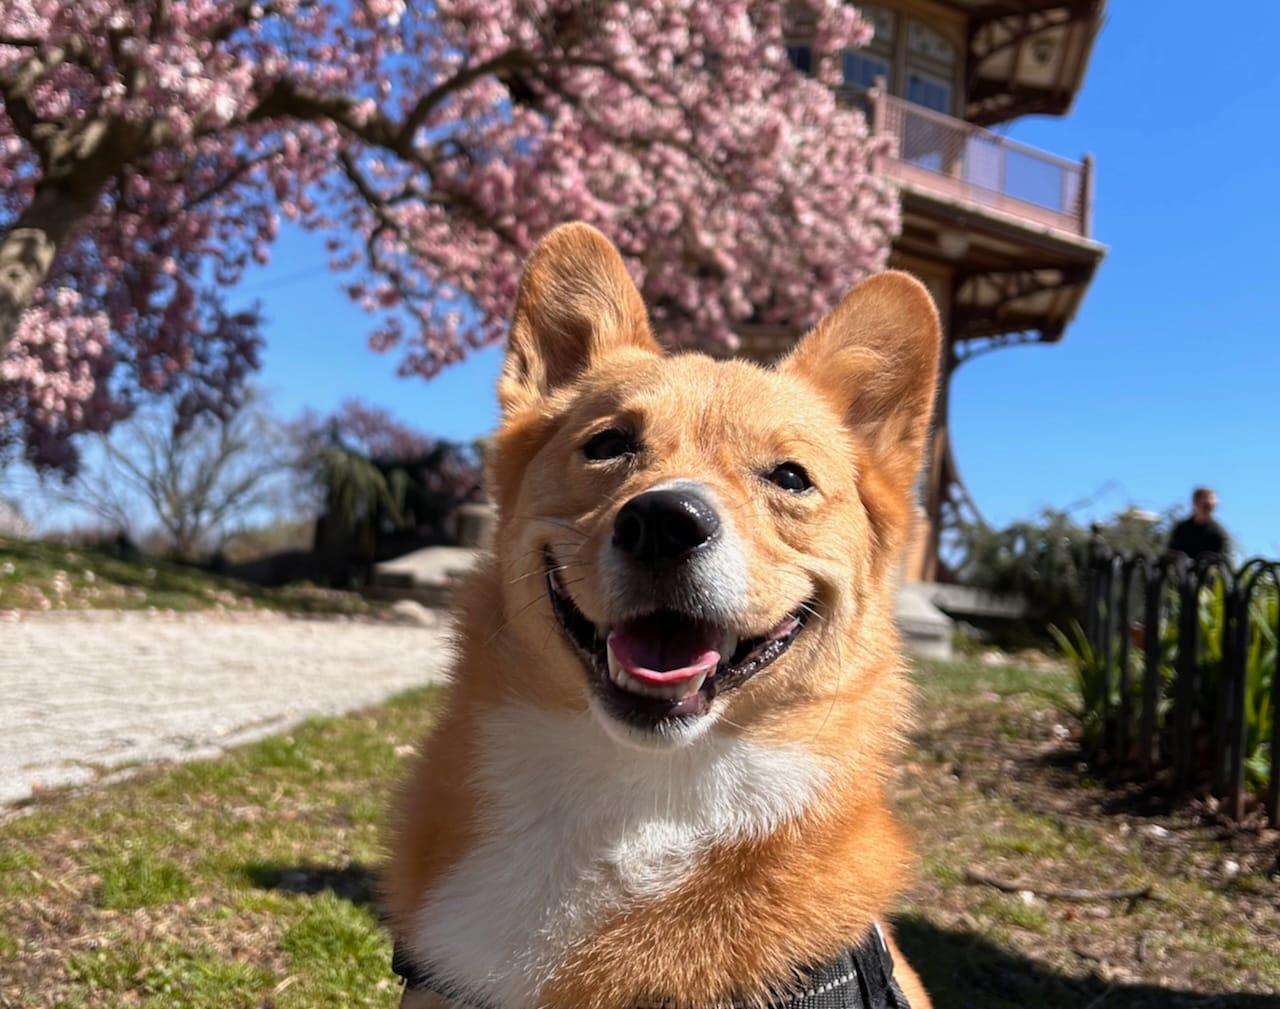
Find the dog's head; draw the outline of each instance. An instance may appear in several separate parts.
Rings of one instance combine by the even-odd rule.
[[[924,286],[902,273],[881,273],[858,286],[775,368],[662,351],[651,335],[647,314],[616,250],[603,235],[583,224],[555,229],[532,254],[521,281],[499,393],[504,419],[495,441],[491,476],[500,511],[499,548],[508,686],[541,705],[577,711],[588,704],[615,737],[654,746],[691,741],[720,719],[729,731],[750,731],[833,691],[841,671],[893,646],[888,610],[897,551],[912,523],[913,491],[931,410],[939,350],[938,318]]]

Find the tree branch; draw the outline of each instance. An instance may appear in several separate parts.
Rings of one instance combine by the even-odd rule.
[[[169,0],[155,0],[148,35],[152,42],[157,41],[161,30],[167,25],[169,10]]]
[[[289,118],[312,122],[329,120],[356,137],[371,145],[389,150],[408,158],[412,148],[405,148],[399,143],[400,126],[378,108],[366,118],[358,115],[356,109],[357,101],[348,96],[324,95],[288,78],[278,79],[245,119],[250,123],[280,118]]]
[[[1104,900],[1132,900],[1149,899],[1155,901],[1162,900],[1150,886],[1141,888],[1106,890],[1063,889],[1055,888],[1039,888],[1024,883],[1003,881],[978,872],[972,868],[965,871],[965,880],[971,883],[989,886],[1006,893],[1028,892],[1042,898],[1076,902],[1084,902]]]
[[[471,83],[488,75],[533,63],[531,55],[519,50],[509,50],[465,69],[420,96],[401,127],[399,139],[402,144],[411,145],[415,133],[422,125],[433,109],[452,94],[461,90]]]
[[[0,94],[10,118],[18,132],[36,148],[46,169],[53,158],[53,141],[56,135],[54,123],[39,116],[31,102],[32,92],[43,76],[65,63],[70,62],[92,71],[96,70],[89,58],[91,52],[79,35],[73,35],[61,46],[49,48],[22,63],[14,73],[0,75]],[[37,48],[47,45],[41,42]]]
[[[18,133],[40,151],[44,146],[39,137],[39,128],[44,122],[36,113],[33,105],[30,101],[27,90],[19,85],[12,77],[0,76],[0,99],[8,116]]]

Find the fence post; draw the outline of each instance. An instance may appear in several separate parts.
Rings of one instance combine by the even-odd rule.
[[[1086,238],[1091,237],[1093,225],[1094,179],[1094,162],[1091,154],[1085,154],[1082,160],[1080,187],[1079,221],[1080,235]]]
[[[1188,565],[1178,564],[1180,602],[1177,667],[1176,671],[1173,721],[1174,725],[1174,764],[1175,778],[1179,786],[1185,788],[1191,784],[1194,770],[1195,746],[1195,700],[1199,660],[1199,604],[1198,579]]]
[[[1097,648],[1097,637],[1099,598],[1099,588],[1102,544],[1095,525],[1086,548],[1085,565],[1085,594],[1084,631],[1085,639],[1092,647]]]
[[[1250,636],[1250,612],[1251,584],[1238,580],[1232,588],[1234,623],[1228,622],[1228,629],[1231,635],[1231,660],[1228,664],[1224,646],[1223,674],[1228,683],[1229,703],[1226,714],[1226,739],[1225,754],[1227,761],[1226,795],[1230,816],[1237,821],[1243,818],[1245,793],[1244,770],[1246,754],[1247,730],[1245,704],[1247,665]]]
[[[887,110],[885,98],[888,92],[885,77],[877,76],[870,91],[872,118],[870,129],[875,151],[871,167],[872,173],[877,176],[883,176],[885,172],[885,157],[896,157],[899,152],[895,149],[886,154],[883,148],[887,127]],[[898,139],[894,138],[887,142],[896,147]]]
[[[1098,645],[1102,656],[1101,707],[1101,722],[1098,741],[1103,755],[1107,753],[1108,726],[1111,716],[1111,686],[1113,679],[1112,645],[1114,632],[1114,613],[1116,558],[1108,555],[1106,564],[1101,570],[1101,598],[1100,629]]]
[[[1145,659],[1144,664],[1142,709],[1139,732],[1139,758],[1144,771],[1151,772],[1158,758],[1156,743],[1156,721],[1161,683],[1160,663],[1161,657],[1161,619],[1162,601],[1165,584],[1165,566],[1161,564],[1153,570],[1149,563],[1144,562],[1146,567]]]
[[[1270,772],[1268,786],[1264,801],[1272,828],[1280,825],[1280,599],[1278,599],[1276,625],[1275,629],[1277,645],[1276,652],[1276,665],[1272,672],[1271,697],[1272,726],[1270,745]],[[1280,565],[1271,565],[1271,571],[1276,590],[1280,596]]]
[[[1130,691],[1131,633],[1131,600],[1133,585],[1133,574],[1138,564],[1138,558],[1128,558],[1120,568],[1119,627],[1121,645],[1119,661],[1118,682],[1119,699],[1116,734],[1116,757],[1118,765],[1122,767],[1127,760],[1129,748],[1129,725],[1131,717]]]
[[[1221,798],[1227,794],[1231,775],[1231,722],[1236,619],[1234,586],[1223,581],[1222,625],[1216,629],[1220,644],[1221,658],[1217,681],[1203,684],[1213,703],[1213,718],[1210,741],[1210,784],[1214,794]],[[1209,571],[1213,568],[1205,568],[1206,583]],[[1208,670],[1202,669],[1200,675],[1205,676]]]
[[[1255,739],[1255,746],[1268,745],[1271,771],[1261,797],[1272,826],[1280,826],[1280,668],[1272,668],[1270,650],[1253,653],[1255,596],[1262,600],[1261,620],[1272,622],[1266,615],[1275,604],[1275,638],[1280,642],[1280,562],[1254,558],[1234,570],[1222,556],[1194,563],[1181,554],[1122,556],[1109,548],[1095,530],[1090,539],[1084,583],[1086,588],[1085,637],[1092,651],[1101,695],[1097,700],[1102,723],[1100,736],[1092,738],[1102,758],[1114,757],[1118,768],[1136,753],[1137,763],[1149,776],[1161,763],[1172,768],[1174,786],[1185,791],[1207,783],[1222,801],[1222,812],[1236,821],[1243,819],[1247,794],[1250,718],[1258,714],[1249,704],[1248,688],[1266,685],[1269,703],[1273,714],[1267,739]],[[1142,571],[1145,630],[1140,712],[1135,713],[1131,667],[1135,644],[1129,633],[1137,600],[1136,577]],[[1163,637],[1176,631],[1177,649],[1169,716],[1161,719],[1161,706],[1167,694],[1161,669]],[[1222,619],[1206,632],[1201,627],[1201,599],[1209,588],[1222,594]],[[1221,663],[1205,666],[1205,644],[1220,645]],[[1259,658],[1267,664],[1260,684],[1251,678],[1250,661]],[[1114,703],[1109,693],[1117,655],[1119,701]],[[1178,609],[1176,624],[1162,628],[1171,618],[1171,594],[1176,594]],[[1112,648],[1116,631],[1123,635],[1119,649]],[[1204,633],[1220,635],[1205,642]]]

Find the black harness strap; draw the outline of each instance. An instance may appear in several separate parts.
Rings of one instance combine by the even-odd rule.
[[[859,945],[846,951],[829,963],[807,974],[808,978],[802,989],[771,1000],[768,1009],[911,1009],[893,974],[893,960],[878,925],[873,925]],[[416,963],[402,944],[397,943],[393,952],[392,967],[408,989],[426,991],[443,996],[468,1009],[498,1009],[483,1001],[456,990],[423,965]],[[636,1009],[665,1009],[650,1004]]]

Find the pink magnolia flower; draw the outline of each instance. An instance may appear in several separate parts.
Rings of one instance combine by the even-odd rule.
[[[569,218],[593,222],[616,241],[651,307],[660,336],[676,344],[728,350],[747,319],[809,325],[854,281],[882,265],[898,221],[895,194],[870,168],[878,147],[859,112],[838,106],[831,92],[840,52],[869,38],[869,24],[841,0],[810,0],[800,6],[813,32],[817,79],[799,74],[786,63],[783,4],[729,0],[442,0],[424,5],[397,0],[206,0],[142,5],[128,0],[7,0],[0,12],[0,249],[33,229],[57,247],[51,266],[32,266],[27,287],[0,283],[0,448],[19,446],[41,467],[72,467],[76,433],[107,429],[141,395],[178,392],[189,409],[220,408],[257,362],[256,317],[222,305],[248,264],[267,260],[282,215],[320,234],[346,289],[372,316],[369,346],[401,354],[400,372],[428,376],[503,336],[523,257],[544,231]]]

